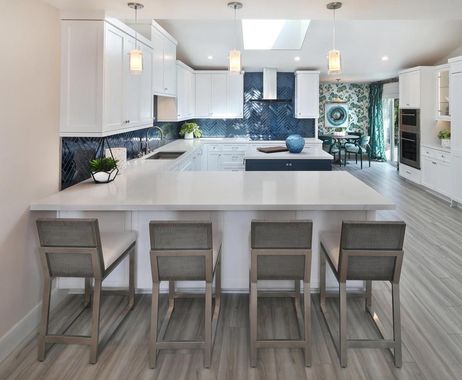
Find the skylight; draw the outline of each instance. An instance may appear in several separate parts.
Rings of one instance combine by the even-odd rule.
[[[311,20],[267,20],[245,19],[242,22],[243,39],[245,50],[297,50],[301,49],[303,43]]]

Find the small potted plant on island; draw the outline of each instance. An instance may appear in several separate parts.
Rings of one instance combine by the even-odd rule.
[[[185,141],[186,140],[190,140],[195,138],[199,138],[202,136],[202,132],[197,124],[192,122],[187,122],[189,123],[184,123],[181,127],[179,134],[180,136],[184,136]]]
[[[117,161],[112,157],[102,157],[100,158],[96,158],[90,161],[90,168],[92,177],[95,183],[108,183],[114,180],[118,173]]]
[[[448,129],[443,129],[445,130],[441,130],[438,134],[438,138],[440,139],[441,145],[444,148],[450,148],[451,144],[451,139],[450,141],[451,135],[451,131]]]

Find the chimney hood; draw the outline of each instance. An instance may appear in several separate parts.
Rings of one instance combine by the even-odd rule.
[[[277,69],[271,68],[263,68],[263,99],[253,99],[250,101],[257,102],[291,102],[293,99],[277,99]]]

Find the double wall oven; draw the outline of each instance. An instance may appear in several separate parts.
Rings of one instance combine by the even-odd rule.
[[[402,109],[400,112],[400,162],[404,164],[415,168],[420,169],[420,110],[416,109]]]

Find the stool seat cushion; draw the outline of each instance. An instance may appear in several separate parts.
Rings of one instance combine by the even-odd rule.
[[[101,242],[105,269],[107,269],[136,241],[137,235],[134,231],[126,231],[122,232],[101,232]]]
[[[325,232],[320,234],[320,238],[321,244],[323,248],[327,254],[331,262],[338,272],[339,259],[340,245],[340,232]]]

